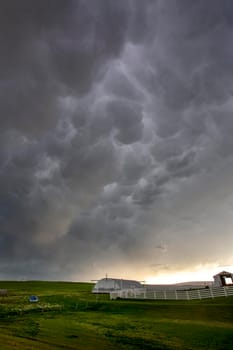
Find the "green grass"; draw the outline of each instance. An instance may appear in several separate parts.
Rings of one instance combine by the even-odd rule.
[[[130,301],[122,300],[110,301],[107,295],[98,296],[91,294],[92,284],[84,283],[52,282],[33,282],[0,282],[0,289],[8,289],[8,296],[0,296],[0,349],[7,350],[17,349],[22,350],[38,349],[43,350],[49,349],[102,350],[122,349],[149,350],[155,349],[166,350],[198,350],[202,349],[215,350],[233,350],[233,297],[190,301],[140,301],[134,300]],[[39,303],[30,303],[28,299],[31,294],[39,295]]]

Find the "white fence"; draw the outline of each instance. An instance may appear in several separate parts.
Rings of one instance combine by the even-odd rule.
[[[226,286],[228,287],[210,288],[197,289],[187,290],[161,290],[147,291],[146,288],[134,289],[127,289],[116,291],[110,293],[110,299],[115,299],[119,298],[126,299],[142,299],[173,300],[189,300],[210,298],[221,297],[233,296],[233,286]]]

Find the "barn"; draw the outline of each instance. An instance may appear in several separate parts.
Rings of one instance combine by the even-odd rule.
[[[233,285],[233,274],[229,272],[225,271],[223,271],[213,276],[214,280],[214,286],[217,287],[222,287],[230,285]]]
[[[109,278],[108,277],[98,280],[94,287],[92,291],[92,293],[111,293],[109,292],[125,289],[129,289],[142,288],[142,287],[141,283],[135,280],[127,280],[123,279]]]

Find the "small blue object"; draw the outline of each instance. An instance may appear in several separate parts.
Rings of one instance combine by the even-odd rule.
[[[33,295],[31,295],[29,299],[30,302],[38,302],[38,300],[39,300],[37,296]]]

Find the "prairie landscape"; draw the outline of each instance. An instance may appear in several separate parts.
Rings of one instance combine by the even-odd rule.
[[[134,350],[141,349],[149,350],[156,349],[165,350],[182,349],[195,350],[199,349],[218,350],[229,350],[233,348],[233,297],[190,301],[168,301],[118,300],[110,301],[108,295],[92,295],[93,284],[89,283],[54,282],[31,281],[19,282],[0,282],[0,287],[8,290],[8,296],[0,296],[0,342],[2,350],[30,350],[34,349],[47,350],[64,349],[71,350],[94,350],[99,349],[103,350],[122,349]],[[38,296],[39,301],[35,303],[29,303],[30,294]]]

